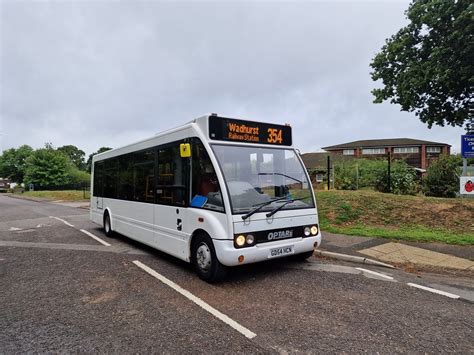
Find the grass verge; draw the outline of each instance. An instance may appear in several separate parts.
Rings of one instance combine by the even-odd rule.
[[[21,194],[26,197],[42,198],[45,199],[52,200],[75,201],[84,201],[89,199],[89,192],[86,191],[85,196],[86,198],[84,199],[84,191],[68,190],[62,191],[27,191]]]
[[[369,191],[316,191],[321,229],[333,233],[373,237],[378,237],[419,242],[437,242],[460,245],[474,245],[474,200],[432,198],[420,196],[400,196]]]

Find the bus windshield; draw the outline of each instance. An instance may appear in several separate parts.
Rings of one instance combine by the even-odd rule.
[[[224,176],[230,197],[233,214],[246,213],[263,204],[259,211],[270,211],[288,201],[292,203],[287,203],[279,209],[283,210],[307,208],[314,207],[311,187],[304,168],[293,149],[281,149],[249,147],[226,145],[212,145],[212,146]]]

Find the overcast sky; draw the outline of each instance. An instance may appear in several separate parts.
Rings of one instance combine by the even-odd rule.
[[[292,124],[294,145],[304,152],[317,151],[324,146],[362,139],[409,137],[450,143],[458,152],[462,129],[449,127],[429,129],[410,113],[400,112],[399,106],[388,104],[373,104],[370,91],[376,84],[371,81],[369,64],[386,39],[406,23],[404,12],[409,2],[354,1],[302,2],[190,2],[126,1],[1,1],[0,27],[1,37],[0,150],[27,144],[37,148],[50,141],[55,146],[74,144],[89,154],[102,146],[118,147],[187,122],[206,113],[215,112],[223,116]]]

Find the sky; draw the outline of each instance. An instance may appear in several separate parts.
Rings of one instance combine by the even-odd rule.
[[[369,1],[287,2],[257,1],[181,2],[95,0],[91,1],[27,1],[0,0],[0,151],[25,144],[38,148],[50,141],[56,147],[72,143],[89,154],[104,146],[116,148],[180,125],[208,113],[217,113],[222,116],[293,125],[293,144],[303,152],[321,151],[321,147],[362,139],[394,138],[407,137],[451,144],[453,152],[459,152],[462,128],[444,127],[427,128],[413,113],[401,112],[399,106],[388,103],[374,104],[371,90],[379,85],[370,79],[370,62],[388,38],[406,24],[405,11],[410,1]]]

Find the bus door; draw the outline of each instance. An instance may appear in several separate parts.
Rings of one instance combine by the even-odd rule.
[[[169,253],[182,258],[186,257],[187,249],[187,244],[189,236],[185,233],[187,220],[187,202],[189,187],[189,158],[181,157],[180,150],[180,141],[159,147],[157,157],[158,161],[157,168],[157,177],[155,190],[156,196],[156,201],[154,214],[155,236],[155,241],[157,248],[165,250]]]

